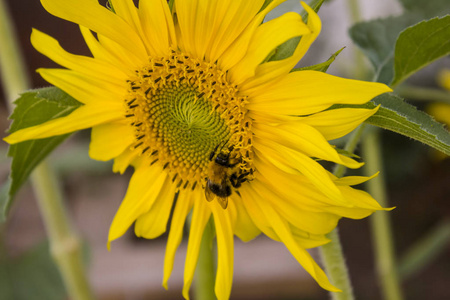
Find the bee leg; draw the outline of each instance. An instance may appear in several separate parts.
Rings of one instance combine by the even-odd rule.
[[[239,162],[237,162],[232,164],[228,163],[227,166],[227,167],[232,168],[239,164]]]
[[[229,180],[231,184],[234,188],[239,188],[240,186],[238,179],[238,177],[235,173],[230,176]]]
[[[240,185],[247,180],[241,176],[245,174],[241,174],[239,177],[235,174],[232,174],[229,179],[231,184],[234,188],[238,188],[242,186]]]
[[[210,154],[209,160],[212,161],[214,156],[215,155],[218,148],[220,144],[218,144]]]
[[[248,171],[250,172],[243,173],[238,176],[236,174],[232,174],[230,177],[230,181],[233,187],[235,188],[239,188],[241,185],[243,183],[247,181],[248,181],[248,177],[247,179],[246,176],[253,173],[252,171]]]

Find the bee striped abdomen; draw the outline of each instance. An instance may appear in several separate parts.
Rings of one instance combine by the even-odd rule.
[[[216,195],[220,197],[227,197],[231,195],[232,193],[231,187],[228,185],[218,184],[208,180],[207,185],[210,190]]]

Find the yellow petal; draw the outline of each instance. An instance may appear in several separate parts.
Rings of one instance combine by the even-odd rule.
[[[217,240],[218,261],[217,264],[217,272],[215,284],[215,293],[218,300],[228,300],[231,292],[233,273],[234,255],[233,236],[234,236],[229,212],[225,210],[215,201],[213,202],[209,202],[209,206],[213,214]]]
[[[124,108],[123,110],[124,98],[126,92],[125,81],[123,85],[116,85],[100,79],[91,78],[71,70],[61,69],[38,69],[38,71],[43,78],[48,82],[60,88],[77,100],[82,103],[108,106],[111,105],[115,107],[120,106],[124,116]]]
[[[290,252],[303,267],[317,282],[321,287],[327,290],[336,292],[341,291],[332,285],[323,271],[315,262],[308,252],[297,244],[292,234],[286,221],[280,217],[278,213],[274,210],[268,202],[264,201],[258,201],[257,204],[266,215],[273,228],[281,240]]]
[[[218,65],[220,69],[225,71],[228,70],[241,60],[244,56],[249,46],[249,44],[254,34],[257,29],[262,23],[264,18],[273,8],[277,6],[286,0],[274,0],[262,10],[258,13],[239,36],[227,49],[220,57],[218,61]]]
[[[106,107],[103,105],[98,105],[90,104],[88,105],[84,105],[78,108],[67,116],[51,120],[42,124],[19,130],[13,133],[4,139],[8,143],[13,144],[28,140],[45,138],[64,134],[92,127],[100,124],[118,120],[123,118],[122,111],[122,106],[118,107],[113,105]]]
[[[146,40],[147,47],[150,51],[151,55],[158,56],[163,56],[170,52],[169,47],[177,48],[175,30],[173,20],[166,0],[148,0],[148,1],[139,1],[139,14],[141,21],[144,34],[142,38]]]
[[[114,66],[119,69],[124,73],[126,73],[128,77],[135,75],[134,69],[121,58],[116,57],[113,53],[111,53],[101,45],[97,39],[88,28],[80,25],[80,30],[87,45],[93,56],[98,60],[106,62]]]
[[[340,192],[334,183],[332,182],[324,168],[318,163],[309,157],[299,152],[295,151],[276,143],[254,137],[254,146],[255,152],[262,160],[266,160],[272,163],[279,168],[288,173],[293,174],[298,174],[300,173],[306,176],[324,195],[337,202],[344,205],[346,204]]]
[[[270,224],[262,210],[256,204],[257,201],[261,201],[260,197],[255,191],[250,184],[246,185],[243,185],[239,191],[243,198],[242,204],[243,203],[252,221],[257,227],[261,231],[267,236],[276,241],[280,241],[277,235],[272,229]],[[256,177],[254,181],[258,180]]]
[[[243,203],[244,200],[238,196],[232,196],[232,202],[236,205],[237,215],[236,222],[234,230],[235,235],[239,237],[242,241],[247,242],[251,240],[261,233],[261,232],[252,220]]]
[[[133,149],[127,148],[118,156],[114,159],[113,170],[113,172],[120,172],[120,174],[123,174],[129,165],[138,157],[138,152]]]
[[[259,196],[259,198],[269,202],[273,208],[280,216],[294,226],[306,232],[314,234],[327,234],[335,228],[340,217],[336,215],[323,212],[317,212],[307,211],[302,208],[302,203],[300,202],[295,203],[292,201],[287,201],[277,193],[277,189],[272,187],[266,183],[256,181],[251,183],[252,187]]]
[[[391,91],[389,87],[381,83],[367,82],[342,78],[330,75],[322,72],[305,70],[290,73],[282,79],[270,85],[253,90],[249,100],[248,109],[275,114],[298,115],[307,115],[321,111],[329,107],[334,104],[363,104],[380,94]]]
[[[275,191],[286,201],[292,202],[297,205],[301,203],[303,209],[314,212],[328,212],[339,216],[358,219],[366,217],[375,211],[382,209],[378,203],[368,194],[362,191],[357,190],[347,186],[337,185],[345,201],[345,204],[338,203],[323,194],[310,182],[303,175],[286,174],[273,166],[266,160],[262,160],[256,155],[254,162],[260,176],[258,178],[266,185]],[[336,181],[336,177],[327,172],[329,177]]]
[[[191,1],[181,0],[175,2],[175,9],[179,23],[179,28],[181,32],[185,51],[200,59],[206,58],[207,61],[215,62],[227,47],[232,44],[261,7],[264,1],[259,0],[253,1],[227,1],[207,0]],[[216,51],[211,55],[212,48]]]
[[[266,62],[258,67],[254,78],[251,78],[241,87],[244,92],[263,84],[273,81],[281,76],[289,73],[306,53],[310,46],[320,33],[321,29],[321,21],[317,14],[308,6],[303,2],[301,4],[308,13],[308,19],[307,26],[311,33],[303,35],[292,56],[282,60]]]
[[[200,193],[198,188],[196,191],[194,208],[193,212],[190,232],[185,263],[184,276],[184,284],[182,293],[185,299],[189,299],[189,290],[192,283],[193,278],[198,259],[199,251],[204,229],[209,219],[211,214],[211,210],[207,205],[207,201],[205,201],[204,196]]]
[[[176,251],[182,240],[183,234],[184,225],[186,220],[187,215],[191,209],[194,201],[192,197],[189,192],[185,192],[181,191],[178,195],[170,227],[170,230],[168,238],[166,247],[166,251],[164,261],[164,268],[163,285],[167,290],[168,286],[168,281],[172,272],[173,268]]]
[[[363,176],[348,176],[340,178],[336,178],[335,176],[334,182],[338,185],[349,186],[361,184],[365,182],[378,176],[379,172],[378,172],[373,175],[369,177]]]
[[[131,225],[138,217],[148,212],[156,200],[167,178],[167,174],[165,172],[161,172],[161,168],[155,166],[150,167],[141,167],[136,169],[130,181],[126,195],[121,204],[114,218],[109,231],[108,242],[108,248],[110,247],[110,243],[124,234]]]
[[[339,188],[348,200],[349,201],[353,202],[353,203],[355,207],[367,209],[372,211],[373,212],[377,210],[390,210],[393,208],[382,208],[378,202],[369,194],[367,192],[352,188],[348,186],[339,186]]]
[[[342,160],[335,148],[332,147],[320,133],[312,127],[303,123],[293,121],[295,122],[285,122],[277,126],[272,126],[255,122],[253,126],[254,131],[254,135],[263,139],[267,139],[305,154],[310,157],[317,158],[345,165],[346,167],[353,168],[359,168],[362,164],[350,159]]]
[[[206,53],[206,59],[209,61],[214,62],[221,59],[222,55],[231,44],[237,39],[261,8],[264,1],[262,0],[255,0],[251,1],[219,1],[219,7],[221,11],[217,10],[217,16],[220,16],[220,22],[215,22],[215,26],[219,27],[215,31],[214,38],[211,40],[209,49]]]
[[[98,125],[93,127],[91,133],[91,140],[89,148],[89,154],[91,158],[103,161],[107,161],[118,156],[130,146],[135,139],[134,131],[128,122],[121,120],[122,121],[112,122],[105,124]]]
[[[114,41],[122,47],[127,50],[127,55],[135,57],[143,61],[147,58],[147,53],[142,41],[139,36],[129,24],[117,15],[101,5],[97,1],[87,0],[67,1],[53,0],[41,0],[42,4],[47,11],[52,14],[63,19],[82,25]]]
[[[298,245],[306,249],[313,248],[321,246],[330,242],[330,238],[329,240],[325,235],[312,234],[299,229],[291,225],[290,228],[291,234],[292,232],[293,237]]]
[[[97,36],[99,43],[103,49],[117,60],[121,61],[120,65],[125,66],[125,69],[133,70],[134,71],[137,69],[142,67],[148,60],[148,55],[144,58],[129,54],[129,50],[124,47],[113,40],[101,34],[97,34]]]
[[[185,52],[192,55],[196,55],[195,38],[195,23],[197,18],[207,18],[206,13],[198,13],[198,6],[201,5],[205,6],[208,3],[198,3],[201,1],[195,1],[182,0],[174,2],[173,11],[177,18],[177,28],[180,32],[179,38],[182,38],[182,42],[180,44],[183,48],[181,49]],[[199,58],[198,56],[195,57]]]
[[[304,24],[300,15],[293,12],[289,12],[280,17],[264,23],[257,28],[251,40],[245,56],[233,68],[229,70],[232,80],[236,84],[240,84],[247,79],[255,75],[255,72],[258,65],[262,63],[275,48],[292,38],[301,36],[310,33],[309,28]]]
[[[113,65],[89,57],[78,55],[74,55],[67,52],[61,47],[58,41],[44,33],[37,30],[33,29],[31,36],[31,42],[36,50],[43,54],[62,66],[75,71],[79,73],[107,81],[117,85],[121,85],[127,79],[127,75]]]
[[[175,196],[176,185],[169,180],[166,180],[155,202],[152,206],[149,211],[138,217],[135,224],[135,233],[137,237],[142,237],[148,239],[152,239],[157,237],[166,232],[167,224],[172,207]]]
[[[366,109],[346,108],[329,110],[321,112],[305,117],[300,117],[298,121],[314,127],[328,140],[337,139],[349,133],[371,116],[377,112],[378,107],[373,109]]]
[[[115,13],[126,21],[126,23],[130,25],[139,36],[141,38],[149,56],[163,56],[169,53],[169,42],[167,34],[166,22],[165,17],[168,15],[172,21],[171,15],[164,12],[164,6],[168,11],[168,5],[160,0],[156,1],[152,0],[139,2],[140,7],[139,11],[135,6],[133,1],[125,0],[111,0]]]
[[[114,13],[125,21],[133,30],[133,31],[137,33],[142,37],[143,35],[142,29],[137,9],[133,1],[125,0],[110,0],[113,8],[114,8]],[[143,1],[146,2],[148,1]]]
[[[315,212],[326,211],[326,207],[333,205],[342,205],[346,207],[353,206],[349,203],[338,203],[324,194],[305,176],[301,174],[295,174],[287,173],[282,170],[263,157],[255,155],[254,160],[255,167],[258,171],[258,178],[266,184],[268,184],[274,188],[286,201],[292,201],[295,203],[301,202],[304,209],[310,210]],[[328,171],[326,176],[331,178]]]

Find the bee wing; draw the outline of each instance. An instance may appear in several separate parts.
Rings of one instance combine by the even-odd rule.
[[[205,189],[205,197],[208,202],[211,202],[216,196],[212,191],[210,188],[210,182],[208,179]]]
[[[205,197],[208,202],[211,202],[215,197],[223,209],[226,209],[228,204],[228,197],[224,197],[216,195],[211,189],[210,186],[210,182],[208,179],[205,189]]]
[[[226,209],[228,204],[228,197],[221,197],[217,196],[216,198],[219,203],[223,209]]]

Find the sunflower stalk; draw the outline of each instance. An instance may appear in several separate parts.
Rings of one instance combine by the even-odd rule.
[[[403,299],[402,293],[396,267],[394,251],[394,246],[391,228],[392,228],[387,212],[380,211],[371,216],[372,227],[375,249],[377,272],[381,286],[384,299],[391,300],[399,300]],[[370,174],[369,176],[380,170],[380,175],[373,179],[367,182],[368,192],[378,201],[381,206],[385,207],[389,207],[386,194],[385,181],[383,177],[380,134],[380,130],[372,130],[363,138],[362,147],[366,162],[366,167],[365,169],[366,175]]]
[[[212,300],[216,299],[214,288],[215,280],[215,272],[214,243],[215,230],[212,217],[209,221],[205,228],[200,247],[199,258],[196,271],[195,286],[195,299],[202,300]]]
[[[441,102],[445,103],[450,104],[450,92],[433,88],[421,87],[412,86],[408,85],[401,85],[395,89],[395,92],[402,97],[407,99],[423,101],[432,102]]]
[[[63,199],[56,176],[51,170],[47,162],[42,162],[35,170],[31,177],[32,184],[35,191],[39,207],[50,241],[52,255],[60,271],[71,299],[93,299],[85,274],[81,251],[81,243],[77,235],[71,228],[67,214],[63,204]],[[13,110],[13,102],[20,92],[24,91],[30,87],[29,80],[13,26],[12,21],[3,0],[0,0],[0,64],[3,84],[7,97],[10,110]]]
[[[326,236],[330,239],[329,243],[320,247],[320,254],[326,270],[331,282],[343,291],[339,293],[331,292],[331,296],[333,300],[350,300],[354,299],[353,290],[347,266],[346,267],[345,258],[342,249],[337,228],[331,232]],[[363,124],[354,131],[347,142],[344,149],[349,153],[353,153],[361,138],[365,125]],[[341,165],[337,165],[333,172],[336,176],[341,177],[344,175],[346,168]]]

